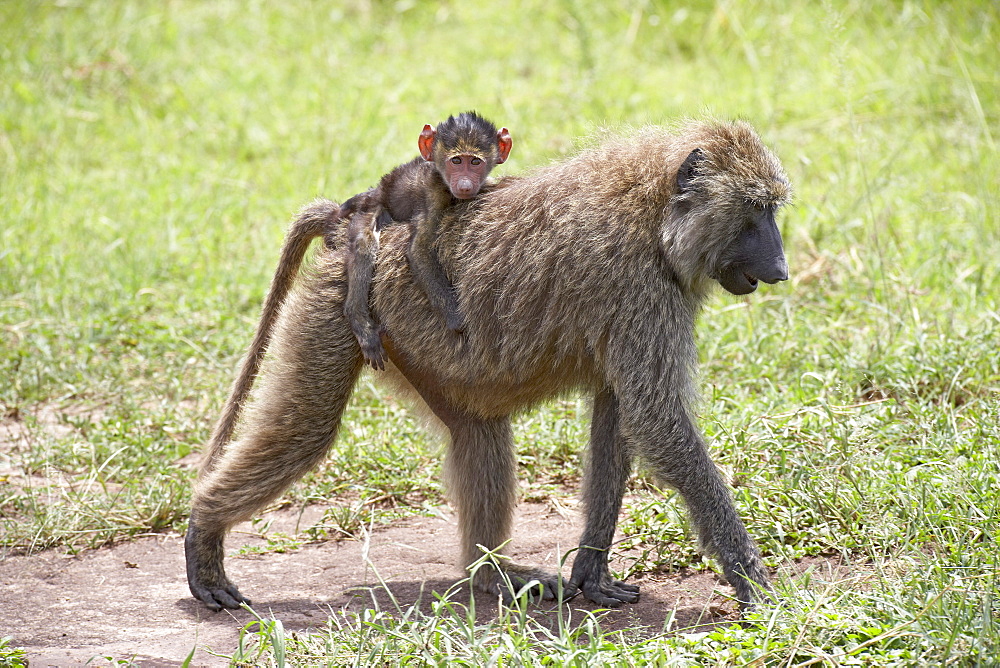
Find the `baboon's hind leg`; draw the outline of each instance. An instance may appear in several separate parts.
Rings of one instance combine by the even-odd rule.
[[[457,510],[462,531],[462,558],[465,565],[471,565],[483,557],[483,549],[498,550],[510,537],[517,497],[516,457],[510,421],[506,418],[486,420],[464,416],[449,425],[451,440],[447,464],[450,493]],[[514,564],[502,559],[497,564],[500,570],[484,563],[473,575],[473,584],[478,589],[500,597],[509,602],[526,585],[535,581],[531,594],[546,599],[554,599],[563,584],[558,574],[528,566]]]
[[[283,312],[271,350],[273,358],[265,368],[255,400],[248,406],[240,438],[228,445],[212,469],[197,483],[185,546],[189,586],[192,594],[211,609],[236,608],[247,600],[225,574],[223,539],[233,525],[251,518],[324,457],[339,428],[341,417],[361,369],[362,358],[340,307],[344,292],[331,289],[301,290],[292,297]]]
[[[462,564],[469,567],[484,556],[483,548],[490,551],[500,550],[510,537],[517,497],[517,464],[512,431],[509,417],[486,419],[467,414],[451,405],[438,389],[433,379],[426,378],[396,348],[387,336],[383,342],[391,360],[432,411],[449,428],[450,440],[446,465],[450,497],[459,517],[462,545]],[[501,596],[508,602],[525,585],[532,581],[538,582],[534,593],[548,599],[555,598],[563,583],[559,575],[535,568],[511,564],[504,559],[497,563],[501,571],[486,563],[473,574],[473,584],[479,590]]]

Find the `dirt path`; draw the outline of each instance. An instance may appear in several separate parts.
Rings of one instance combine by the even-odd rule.
[[[232,654],[241,627],[253,619],[246,611],[211,613],[190,596],[185,581],[182,538],[175,535],[150,537],[72,557],[53,552],[0,560],[0,634],[13,636],[13,646],[26,648],[32,666],[81,664],[94,657],[135,658],[143,665],[177,665],[197,646],[195,665],[224,665],[210,651]],[[293,632],[322,626],[332,611],[372,608],[372,593],[361,588],[378,585],[378,578],[362,556],[363,542],[343,541],[308,545],[293,551],[227,559],[228,571],[261,615],[272,614]],[[402,606],[433,599],[429,591],[445,591],[463,575],[454,562],[459,552],[456,526],[451,512],[443,508],[441,516],[412,518],[372,532],[367,557]],[[677,628],[732,618],[733,606],[715,591],[730,591],[708,572],[632,580],[643,586],[640,602],[609,613],[603,623],[605,628],[645,627],[647,633],[659,633],[669,612],[675,610]],[[544,504],[521,504],[511,553],[516,561],[554,567],[579,533],[580,522],[574,511],[557,512]],[[270,530],[293,534],[297,523],[303,528],[320,518],[322,508],[308,508],[301,519],[291,512],[275,513]],[[231,536],[227,545],[231,553],[241,544],[264,545],[246,524]],[[541,619],[555,619],[553,604],[535,606],[534,615]],[[496,607],[477,598],[477,612],[482,616],[495,615]],[[572,610],[595,610],[595,606],[574,598]],[[384,609],[392,605],[384,592],[374,597]]]

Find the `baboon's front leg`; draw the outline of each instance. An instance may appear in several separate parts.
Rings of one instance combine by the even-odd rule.
[[[689,474],[674,484],[685,500],[704,549],[717,558],[729,583],[734,587],[737,600],[744,611],[753,609],[757,603],[771,602],[770,576],[763,563],[759,550],[736,511],[730,492],[716,466],[709,457],[705,448],[702,444],[688,466]]]
[[[706,445],[684,409],[678,408],[667,412],[675,417],[670,427],[668,437],[659,439],[647,438],[642,439],[646,456],[659,480],[678,490],[684,499],[698,533],[702,547],[711,555],[717,558],[729,583],[734,587],[737,599],[744,610],[752,609],[756,603],[770,601],[770,579],[757,547],[737,513],[730,493],[714,462],[710,458]]]
[[[586,508],[586,525],[574,563],[570,583],[592,601],[606,607],[619,607],[623,602],[634,603],[639,599],[639,587],[616,580],[609,573],[608,559],[623,495],[631,467],[631,459],[627,446],[618,428],[618,403],[611,389],[607,388],[595,396],[591,428],[590,453],[586,474],[584,497]]]

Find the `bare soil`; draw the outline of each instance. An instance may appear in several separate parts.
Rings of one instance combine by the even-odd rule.
[[[0,566],[0,635],[11,635],[13,647],[26,647],[31,666],[82,664],[97,657],[96,665],[107,665],[110,660],[134,659],[144,665],[178,665],[196,647],[194,665],[223,665],[226,661],[213,653],[232,654],[242,627],[254,619],[246,610],[212,613],[190,596],[186,585],[182,536],[163,534],[73,556],[51,551],[27,557],[7,557]],[[411,518],[373,531],[366,541],[337,541],[309,544],[287,552],[237,556],[233,554],[242,545],[265,546],[265,541],[249,524],[238,527],[229,538],[227,566],[230,576],[253,601],[256,612],[280,619],[289,632],[320,628],[333,613],[371,608],[395,609],[379,582],[380,576],[401,606],[434,601],[433,592],[445,592],[464,575],[454,562],[459,552],[456,523],[448,508],[442,508],[439,516]],[[712,573],[681,572],[632,578],[643,587],[640,602],[606,613],[601,625],[607,629],[633,629],[639,636],[661,633],[671,612],[675,616],[672,629],[710,625],[735,618],[735,608],[726,595],[732,591]],[[528,502],[520,507],[511,552],[515,561],[556,568],[561,555],[570,549],[582,526],[576,511]],[[272,512],[270,530],[292,534],[318,520],[324,509],[310,506],[304,513],[285,511]],[[597,607],[577,597],[563,609],[575,623]],[[555,604],[545,603],[533,606],[533,615],[544,623],[555,623]],[[483,621],[496,614],[496,602],[477,597],[477,613]],[[467,602],[469,593],[464,589],[452,599]]]
[[[211,612],[189,594],[186,582],[182,535],[164,533],[72,556],[56,550],[28,556],[0,555],[0,637],[12,636],[11,646],[25,648],[31,666],[107,665],[132,660],[144,666],[178,665],[195,649],[193,666],[224,665],[237,646],[241,629],[255,619],[246,610]],[[268,548],[268,536],[296,536],[323,518],[324,507],[311,506],[265,513],[267,535],[260,535],[262,524],[237,526],[228,539],[227,571],[261,616],[278,618],[289,632],[321,629],[332,615],[372,608],[387,610],[419,604],[428,611],[436,593],[444,594],[463,578],[465,572],[454,563],[459,554],[458,528],[449,508],[439,507],[433,516],[414,517],[374,529],[366,539],[308,543],[281,553]],[[601,613],[604,630],[628,630],[630,637],[642,637],[680,629],[703,630],[737,618],[729,587],[711,572],[650,573],[629,579],[643,588],[639,602]],[[515,562],[557,569],[562,556],[574,546],[583,524],[578,512],[560,503],[521,503],[509,552]],[[25,475],[9,465],[12,449],[30,446],[30,433],[15,415],[0,421],[0,474],[12,482],[25,482]],[[817,558],[788,568],[794,571],[814,570],[813,581],[841,577],[845,568]],[[578,597],[564,605],[563,616],[576,625],[598,607]],[[532,606],[531,615],[542,624],[557,625],[556,604],[547,602]],[[484,622],[497,615],[497,602],[481,594],[475,602],[479,621]],[[52,411],[35,416],[45,430],[69,430]],[[463,586],[449,598],[467,604],[469,590]],[[257,553],[246,554],[246,547],[257,548]]]

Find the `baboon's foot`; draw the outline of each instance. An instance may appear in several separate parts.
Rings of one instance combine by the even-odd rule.
[[[210,583],[197,579],[193,580],[189,579],[189,587],[192,594],[212,611],[218,611],[224,608],[237,609],[243,604],[251,605],[251,600],[242,595],[234,584],[227,579],[221,582]]]
[[[244,603],[250,605],[251,601],[240,593],[236,586],[226,576],[222,561],[222,542],[200,540],[200,533],[191,522],[185,540],[185,556],[189,588],[193,596],[204,603],[211,611],[218,611],[224,608],[237,609]]]
[[[624,603],[636,603],[639,599],[639,586],[613,579],[607,572],[597,577],[585,579],[578,583],[573,581],[574,586],[578,587],[587,599],[603,607],[614,608],[620,607]]]
[[[636,603],[639,599],[639,587],[615,579],[611,576],[606,559],[606,552],[592,550],[582,546],[576,557],[569,585],[578,590],[589,600],[603,607],[614,608],[620,607],[624,603]]]
[[[503,571],[497,571],[493,566],[485,565],[478,570],[474,577],[476,589],[483,591],[495,596],[500,595],[504,602],[509,604],[522,595],[527,594],[530,599],[539,601],[544,600],[569,599],[576,593],[559,574],[531,567],[505,564]]]

